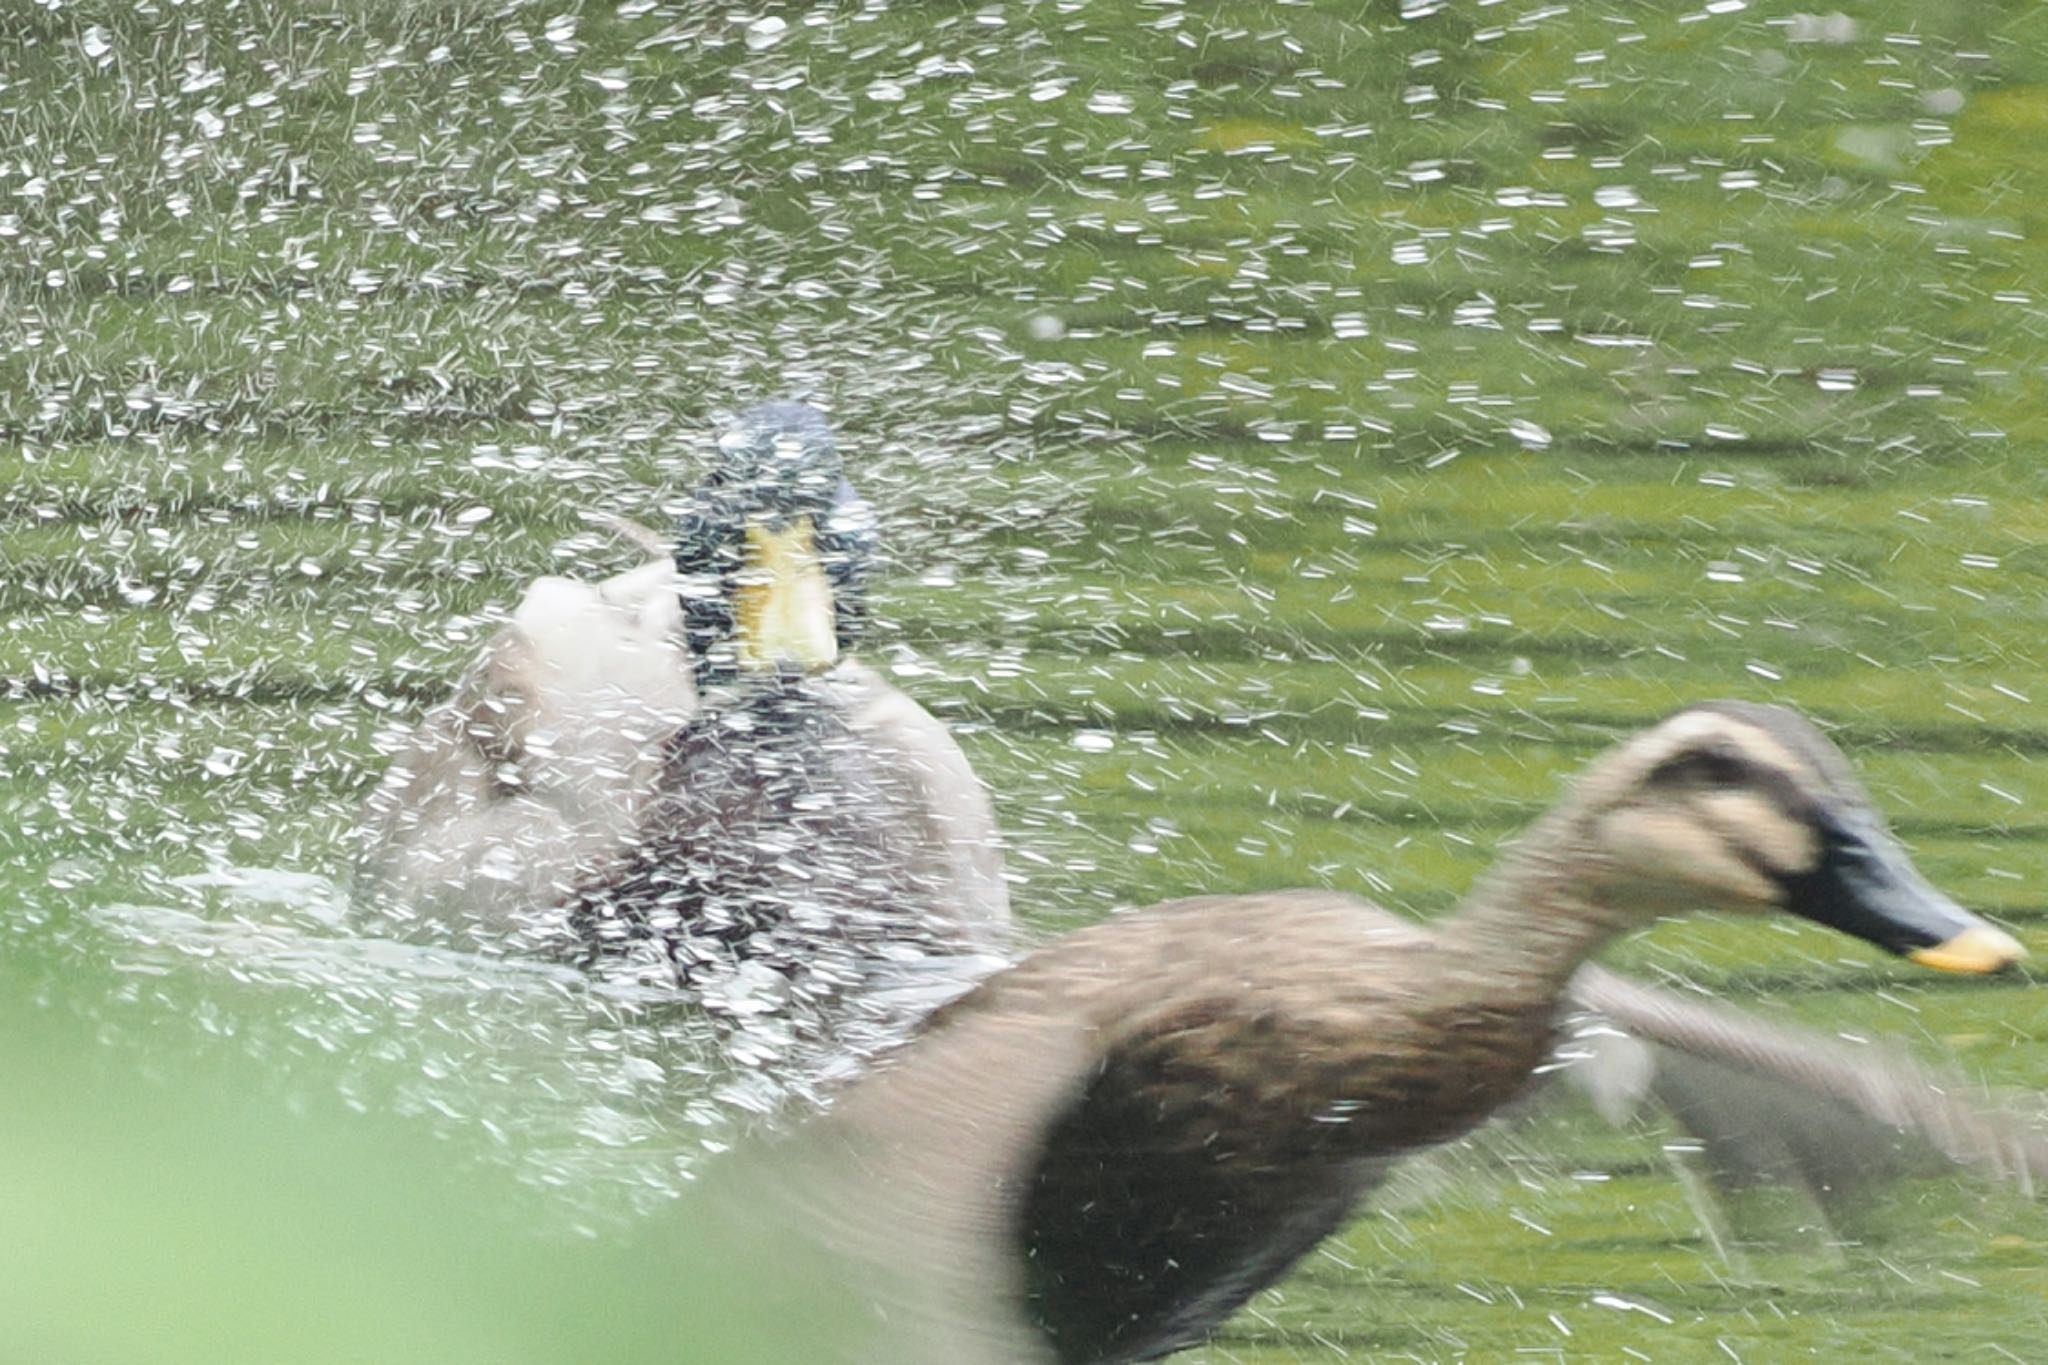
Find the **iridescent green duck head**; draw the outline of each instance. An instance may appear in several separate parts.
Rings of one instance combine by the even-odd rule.
[[[686,633],[702,684],[732,683],[751,675],[803,676],[825,671],[858,640],[865,618],[865,582],[880,541],[873,509],[847,482],[832,431],[824,413],[804,402],[773,402],[741,412],[719,439],[720,461],[692,493],[678,526],[675,549]]]

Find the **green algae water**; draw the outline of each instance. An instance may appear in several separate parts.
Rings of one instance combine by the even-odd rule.
[[[353,814],[392,745],[538,573],[604,574],[631,561],[585,512],[659,522],[707,461],[717,414],[788,391],[825,401],[890,543],[866,656],[960,733],[1014,839],[1017,905],[1045,933],[1172,894],[1326,884],[1422,917],[1442,911],[1599,748],[1680,704],[1719,695],[1797,704],[1830,728],[1933,880],[2042,950],[2048,507],[2044,415],[2048,32],[2031,6],[1318,3],[367,3],[67,2],[0,18],[0,1176],[0,1357],[28,1360],[796,1360],[858,1329],[860,1313],[821,1296],[810,1324],[748,1298],[789,1266],[732,1263],[680,1194],[777,1104],[753,1079],[570,972],[363,939],[347,927],[342,881]],[[1431,1162],[1192,1360],[2030,1360],[2048,1328],[2048,1219],[2023,1200],[1943,1180],[1909,1186],[1850,1226],[1759,1193],[1715,1247],[1661,1134],[1560,1119],[1519,1145]],[[2028,978],[1938,980],[1805,926],[1702,920],[1656,927],[1613,958],[1856,1039],[1888,1039],[2016,1091],[2048,1086],[2048,1001]]]

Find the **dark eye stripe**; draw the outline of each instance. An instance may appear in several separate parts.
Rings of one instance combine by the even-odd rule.
[[[1798,825],[1811,827],[1816,824],[1816,800],[1786,771],[1775,767],[1756,767],[1749,782],[1751,788],[1768,799],[1782,817]]]
[[[1747,785],[1766,769],[1747,756],[1722,743],[1706,747],[1692,748],[1668,757],[1652,769],[1647,779],[1651,783],[1677,785],[1687,784],[1729,788]]]
[[[1665,759],[1651,770],[1646,780],[1651,783],[1697,782],[1714,788],[1754,790],[1772,801],[1785,814],[1803,823],[1810,821],[1813,801],[1794,779],[1775,759],[1756,756],[1725,740],[1716,745],[1691,749]]]

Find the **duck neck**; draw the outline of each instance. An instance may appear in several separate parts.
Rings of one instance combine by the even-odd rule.
[[[1439,946],[1472,981],[1497,984],[1502,991],[1553,998],[1561,993],[1573,972],[1612,938],[1638,926],[1640,912],[1602,899],[1586,873],[1591,854],[1573,812],[1564,811],[1536,824],[1438,929]]]

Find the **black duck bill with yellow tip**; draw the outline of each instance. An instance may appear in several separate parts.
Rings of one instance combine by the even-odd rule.
[[[1886,829],[1869,812],[1857,812],[1845,818],[1828,813],[1817,823],[1822,851],[1812,871],[1791,881],[1787,902],[1794,912],[1930,968],[1953,973],[1980,974],[2001,970],[2025,956],[2025,950],[2012,936],[1971,914],[1926,881]]]

